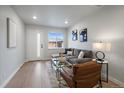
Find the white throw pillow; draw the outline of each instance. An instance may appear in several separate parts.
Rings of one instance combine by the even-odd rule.
[[[78,56],[79,59],[84,57],[84,52],[82,51],[81,50]]]
[[[67,55],[72,55],[72,51],[67,51]]]

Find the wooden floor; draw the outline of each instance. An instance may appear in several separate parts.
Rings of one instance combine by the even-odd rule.
[[[48,73],[48,69],[47,64],[49,61],[44,62],[46,61],[44,61],[40,62],[42,61],[39,61],[35,62],[29,62],[24,64],[12,79],[7,85],[6,88],[46,88],[50,87],[49,88],[51,87],[50,80]]]
[[[57,88],[58,86],[58,82],[56,78],[55,71],[51,68],[50,61],[38,61],[34,62],[31,62],[25,63],[15,75],[10,81],[7,85],[6,88]],[[103,88],[120,88],[120,86],[110,81],[107,83],[102,82],[103,84]]]

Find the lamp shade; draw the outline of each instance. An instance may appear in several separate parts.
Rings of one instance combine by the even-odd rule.
[[[111,49],[111,43],[107,43],[105,44],[106,50],[106,51],[110,51]]]
[[[97,50],[110,51],[111,47],[111,43],[106,43],[101,42],[97,43],[93,43],[93,49]]]
[[[103,43],[93,43],[93,49],[99,50],[103,50],[105,46],[105,44]]]

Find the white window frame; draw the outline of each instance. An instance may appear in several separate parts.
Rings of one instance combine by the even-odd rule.
[[[56,47],[58,46],[54,47],[49,47],[49,45],[48,46],[48,49],[63,49],[64,47],[64,34],[61,32],[48,32],[48,34],[51,33],[61,33],[63,36],[63,42],[62,47]],[[57,42],[58,40],[56,35],[56,37],[56,44],[57,46]],[[48,38],[48,44],[49,44],[49,37]]]

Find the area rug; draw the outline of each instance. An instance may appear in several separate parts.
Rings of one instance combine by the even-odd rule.
[[[60,88],[58,80],[57,80],[55,71],[51,66],[50,62],[48,62],[47,66],[48,64],[48,71],[51,85],[52,88]],[[104,88],[120,88],[120,86],[116,84],[109,80],[107,84],[107,82],[102,82],[103,89]],[[61,88],[68,88],[66,83],[63,79],[62,81]]]

